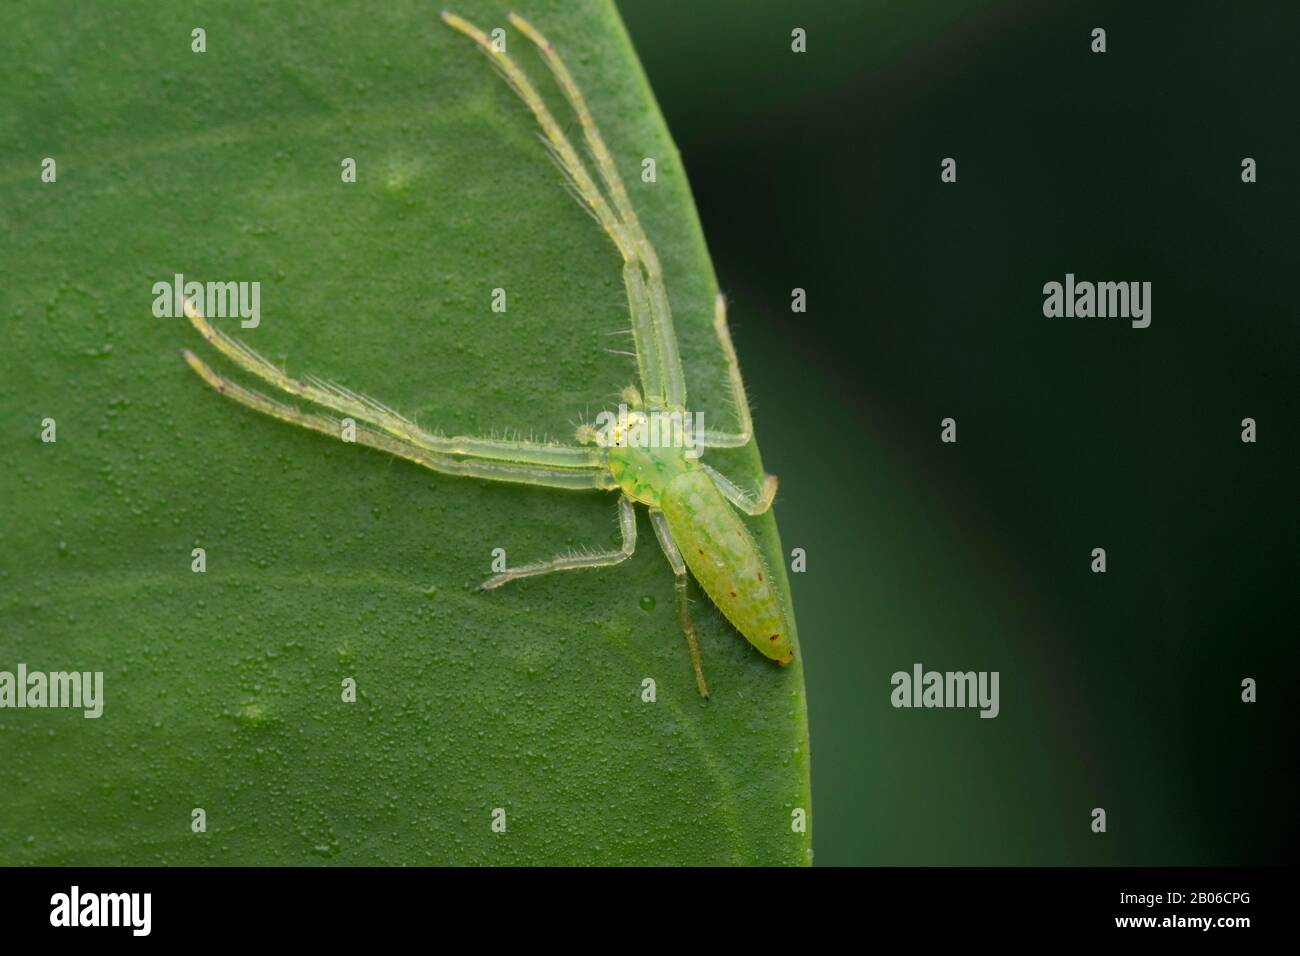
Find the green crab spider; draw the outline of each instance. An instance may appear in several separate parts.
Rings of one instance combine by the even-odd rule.
[[[674,574],[679,618],[700,696],[709,699],[687,593],[688,570],[737,630],[766,657],[784,665],[794,658],[789,626],[759,547],[735,512],[759,516],[770,508],[777,489],[776,476],[766,475],[761,493],[752,497],[692,453],[692,438],[698,448],[741,448],[752,439],[752,421],[721,294],[714,299],[714,330],[725,359],[739,425],[734,433],[703,429],[693,434],[686,422],[686,387],[660,262],[639,221],[604,140],[580,90],[552,44],[528,22],[511,13],[508,21],[536,46],[578,119],[603,192],[524,72],[478,28],[452,13],[442,12],[443,22],[474,41],[536,118],[549,149],[581,204],[592,214],[621,254],[640,386],[625,388],[619,418],[601,431],[590,425],[578,426],[577,445],[433,435],[378,401],[312,376],[298,380],[208,322],[188,300],[184,314],[205,340],[234,364],[282,392],[353,420],[355,442],[401,457],[439,473],[563,489],[617,491],[622,544],[618,549],[579,555],[569,554],[508,568],[484,581],[478,590],[491,590],[517,579],[566,570],[613,566],[632,557],[638,539],[634,503],[647,505],[656,538]],[[268,397],[219,374],[187,348],[182,354],[191,368],[217,392],[272,418],[337,437],[343,434],[344,420]]]

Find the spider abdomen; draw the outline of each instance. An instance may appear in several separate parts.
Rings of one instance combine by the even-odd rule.
[[[785,665],[793,656],[791,638],[771,574],[757,544],[738,515],[703,471],[693,470],[674,477],[660,493],[660,506],[684,561],[704,591],[742,635],[767,657]]]

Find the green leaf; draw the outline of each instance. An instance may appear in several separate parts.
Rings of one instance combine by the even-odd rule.
[[[184,346],[246,382],[181,319],[153,317],[154,283],[173,280],[261,282],[260,327],[223,326],[295,375],[313,373],[365,393],[446,434],[516,431],[568,439],[577,420],[612,406],[635,372],[615,331],[629,327],[618,254],[566,191],[527,111],[468,40],[444,26],[427,2],[312,7],[221,2],[195,18],[161,6],[29,5],[9,14],[0,49],[5,144],[0,215],[7,246],[0,309],[4,340],[0,475],[0,671],[103,671],[104,711],[96,720],[69,709],[0,709],[0,860],[10,864],[807,863],[811,836],[791,828],[793,810],[809,810],[808,745],[801,665],[777,668],[752,649],[696,588],[694,608],[713,700],[698,699],[674,609],[673,578],[642,512],[636,557],[619,567],[536,578],[477,595],[497,546],[518,562],[616,541],[615,497],[460,480],[271,420],[209,391],[179,358]],[[586,93],[663,263],[693,403],[713,422],[731,422],[721,355],[710,326],[714,276],[683,168],[616,12],[607,4],[536,3],[520,10],[553,40]],[[507,27],[509,46],[575,140],[579,128],[534,49]],[[709,459],[741,483],[756,488],[762,468],[755,446]],[[751,521],[785,592],[789,592],[772,515]],[[456,11],[487,29],[505,26],[505,5],[470,1]],[[657,159],[657,184],[641,182],[641,158]],[[507,289],[508,312],[489,310],[496,287]],[[192,548],[206,549],[206,573],[191,572]],[[43,158],[56,159],[57,182],[41,182]],[[356,159],[357,182],[341,182],[343,158]],[[191,30],[206,30],[206,53],[191,52]],[[343,678],[356,679],[357,702],[341,701]],[[43,419],[55,419],[57,442],[39,440]],[[493,808],[506,810],[507,832],[491,831]],[[206,833],[191,832],[193,809],[206,811]],[[657,702],[642,702],[643,679],[657,682]]]

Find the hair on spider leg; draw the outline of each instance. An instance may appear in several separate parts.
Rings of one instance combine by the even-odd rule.
[[[569,194],[578,201],[578,205],[595,221],[599,224],[600,220],[595,211],[591,209],[576,186],[571,180],[571,178],[566,178],[562,181],[564,187]]]
[[[496,73],[517,96],[526,103],[528,99],[524,90],[496,57],[495,55],[488,55],[487,60]]]
[[[569,178],[573,179],[567,164],[563,159],[559,149],[549,138],[540,132],[536,134],[541,138],[553,155],[557,163]],[[574,137],[569,134],[581,128],[581,124],[572,119],[562,122],[557,119],[556,124],[567,141],[572,141]],[[612,203],[613,197],[610,193],[608,183],[604,184],[604,188],[593,179],[592,184],[598,197],[606,203]],[[579,196],[579,203],[584,206],[589,206],[587,199]],[[591,156],[589,144],[586,156]],[[585,165],[581,167],[586,174]],[[575,181],[574,186],[580,188]]]
[[[574,174],[557,146],[541,132],[535,134],[546,150],[551,160],[558,168],[561,174],[561,181],[564,188],[580,207],[588,213],[597,223],[601,224],[600,217],[592,206],[587,196],[575,179]],[[600,198],[604,199],[602,194]]]

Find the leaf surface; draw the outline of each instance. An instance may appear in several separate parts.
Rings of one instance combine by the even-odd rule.
[[[618,331],[629,327],[618,253],[566,191],[529,114],[468,40],[446,28],[426,2],[301,7],[214,3],[199,18],[160,7],[31,4],[7,16],[0,61],[8,108],[1,114],[0,220],[6,240],[0,310],[5,340],[0,412],[0,670],[104,672],[104,716],[86,720],[79,711],[0,709],[0,861],[11,864],[623,864],[805,863],[811,836],[791,829],[792,811],[809,808],[807,728],[800,663],[778,669],[753,650],[692,585],[712,702],[697,698],[675,612],[672,575],[642,512],[636,557],[619,567],[536,578],[478,595],[496,547],[513,563],[617,543],[615,497],[459,480],[263,417],[211,392],[179,360],[185,346],[249,385],[181,320],[153,316],[154,284],[173,280],[260,282],[260,326],[222,325],[296,377],[311,372],[369,395],[444,434],[522,433],[568,440],[575,423],[613,405],[635,372]],[[682,166],[616,12],[606,4],[536,3],[519,9],[558,46],[588,98],[664,266],[693,406],[721,428],[731,424],[722,359],[710,325],[714,276]],[[543,64],[495,3],[467,2],[455,9],[487,30],[498,27],[576,144],[581,132]],[[708,459],[743,485],[756,488],[762,468],[755,445]],[[772,515],[750,520],[787,595]],[[641,182],[642,158],[656,158],[657,183]],[[57,183],[40,182],[44,157],[57,160]],[[507,290],[507,312],[490,311],[494,288]],[[57,442],[39,440],[44,418],[56,420]],[[206,550],[206,573],[191,572],[193,548]],[[205,29],[207,52],[191,52],[193,28]],[[343,159],[356,160],[357,182],[341,182]],[[193,809],[206,811],[206,833],[191,832]],[[506,833],[492,832],[493,809],[505,810]],[[356,680],[357,702],[341,701],[347,677]]]

